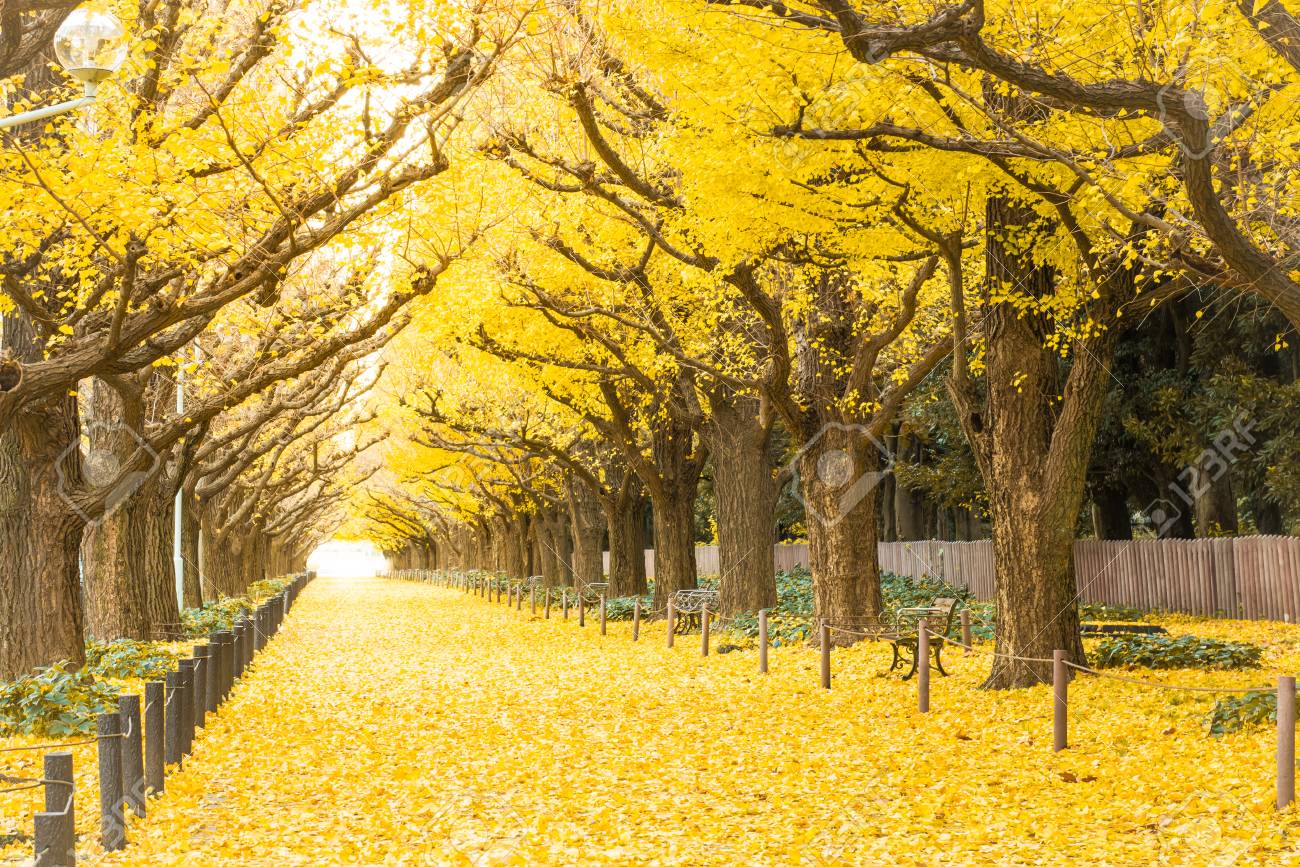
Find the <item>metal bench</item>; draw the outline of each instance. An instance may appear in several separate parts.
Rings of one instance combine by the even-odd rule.
[[[924,618],[927,622],[927,629],[930,634],[930,649],[935,666],[942,676],[948,676],[941,663],[941,652],[945,644],[958,607],[957,598],[935,598],[930,606],[922,607],[902,608],[897,611],[898,632],[889,639],[893,652],[893,660],[890,668],[891,672],[910,658],[911,667],[903,679],[908,680],[916,673],[919,662],[919,621]]]
[[[719,602],[718,590],[703,588],[701,589],[688,589],[676,591],[673,596],[673,604],[675,616],[675,633],[686,634],[701,628],[701,613],[705,608],[716,613]]]

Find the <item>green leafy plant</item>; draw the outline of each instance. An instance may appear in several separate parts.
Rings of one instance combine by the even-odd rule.
[[[150,680],[163,679],[168,672],[174,670],[178,659],[184,655],[184,651],[175,649],[164,643],[139,641],[128,639],[120,639],[108,642],[89,641],[86,645],[86,671],[93,676],[101,678],[138,678]]]
[[[67,671],[60,664],[8,682],[0,683],[0,735],[24,734],[48,737],[59,737],[92,732],[95,728],[97,714],[116,710],[118,690],[107,683],[98,681],[83,671]]]
[[[1080,606],[1079,613],[1080,619],[1084,621],[1101,622],[1132,622],[1141,621],[1147,613],[1137,608],[1099,603],[1087,603]]]
[[[1186,635],[1175,637],[1156,635],[1132,635],[1128,636],[1110,636],[1102,639],[1096,650],[1095,663],[1099,668],[1136,667],[1157,669],[1195,668],[1217,670],[1228,670],[1258,667],[1262,653],[1261,647],[1245,643]]]
[[[1206,724],[1210,734],[1216,737],[1257,725],[1276,722],[1277,706],[1277,695],[1271,692],[1260,691],[1247,693],[1241,696],[1230,696],[1219,699],[1206,719]]]
[[[200,608],[186,608],[181,613],[182,626],[186,636],[190,638],[205,638],[211,631],[231,629],[235,621],[242,615],[246,615],[253,607],[252,603],[245,597],[228,597],[206,603]]]
[[[259,603],[274,596],[286,588],[292,579],[288,577],[279,577],[259,580],[250,584],[245,594],[245,598],[255,603]]]

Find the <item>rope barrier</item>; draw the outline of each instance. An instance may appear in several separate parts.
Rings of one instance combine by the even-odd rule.
[[[57,744],[43,744],[27,746],[0,748],[0,752],[14,752],[31,751],[54,750],[61,750],[67,747],[96,743],[99,738],[92,738],[84,740]]]
[[[1138,685],[1176,691],[1184,691],[1208,693],[1277,693],[1276,687],[1207,687],[1186,685],[1168,684],[1143,680],[1097,670],[1065,660],[1065,664],[1071,668],[1097,676],[1121,681]]]

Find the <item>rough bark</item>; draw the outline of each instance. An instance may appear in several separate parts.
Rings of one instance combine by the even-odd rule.
[[[1194,500],[1196,535],[1200,537],[1235,535],[1240,531],[1231,470],[1216,453],[1211,458],[1198,462],[1193,468],[1191,483]]]
[[[575,583],[578,588],[583,588],[592,583],[603,582],[605,573],[602,552],[605,527],[599,499],[585,482],[572,476],[566,485],[572,543],[572,559]]]
[[[879,564],[877,556],[876,488],[882,477],[882,456],[871,439],[858,426],[829,425],[803,449],[798,459],[798,487],[808,516],[810,566],[814,576],[814,615],[844,629],[852,629],[861,617],[877,617],[882,610]],[[847,632],[832,632],[832,643],[845,646],[857,640]]]
[[[1077,519],[1084,495],[1087,465],[1100,416],[1114,348],[1113,329],[1075,351],[1067,379],[1063,383],[1057,353],[1047,346],[1051,321],[1010,301],[991,300],[985,324],[986,340],[987,419],[981,419],[960,388],[955,391],[968,435],[983,453],[980,462],[989,494],[993,529],[997,610],[996,645],[999,655],[984,686],[988,688],[1012,688],[1050,682],[1052,650],[1065,650],[1073,660],[1086,660],[1078,629],[1078,601],[1072,553]],[[1036,298],[1052,295],[1055,274],[1019,252],[1016,246],[1046,228],[1030,208],[1001,197],[991,197],[986,205],[986,283],[996,299],[1007,291]],[[1050,660],[1029,662],[1006,659],[1011,656]]]
[[[183,603],[186,608],[197,608],[203,604],[203,590],[200,565],[200,524],[192,493],[187,491],[181,498],[182,508],[182,537],[181,544],[183,579]]]
[[[611,594],[618,596],[641,595],[647,591],[648,585],[645,563],[645,536],[644,529],[646,502],[645,497],[639,493],[639,485],[634,485],[631,490],[626,489],[612,501],[606,515],[610,555],[609,579],[611,586]]]
[[[84,523],[70,504],[67,493],[81,485],[80,427],[76,398],[66,395],[29,405],[17,413],[10,424],[0,426],[0,681],[26,674],[34,668],[67,660],[77,666],[84,661],[82,598],[79,583],[78,551]],[[17,314],[3,317],[3,345],[21,361],[41,358],[43,352],[26,319]]]
[[[774,474],[768,450],[768,428],[759,420],[759,399],[715,388],[709,395],[711,415],[706,428],[713,463],[719,557],[719,603],[722,614],[729,616],[772,606],[777,602],[773,548],[775,537],[774,515],[780,487]]]

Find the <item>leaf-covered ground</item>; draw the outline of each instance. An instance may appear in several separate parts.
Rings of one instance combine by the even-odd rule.
[[[987,667],[986,651],[951,655],[953,678],[935,678],[931,714],[915,713],[915,683],[882,676],[889,652],[878,645],[836,652],[834,690],[818,689],[815,654],[801,647],[774,650],[770,676],[758,676],[749,650],[701,659],[696,636],[665,649],[661,626],[648,626],[635,646],[621,622],[602,640],[594,624],[535,619],[454,591],[395,581],[321,579],[307,589],[282,631],[200,741],[185,770],[168,778],[168,793],[129,829],[130,849],[109,857],[94,849],[94,764],[82,746],[78,825],[91,863],[144,865],[501,864],[1214,864],[1299,863],[1300,815],[1273,812],[1273,734],[1266,728],[1215,740],[1201,724],[1213,700],[1086,678],[1072,685],[1072,750],[1052,755],[1048,690],[991,694],[973,690]],[[1195,624],[1196,631],[1229,634],[1266,644],[1265,670],[1241,672],[1142,672],[1144,678],[1176,683],[1265,683],[1276,666],[1297,670],[1297,629],[1282,624]],[[36,797],[0,801],[4,808],[35,809]]]

